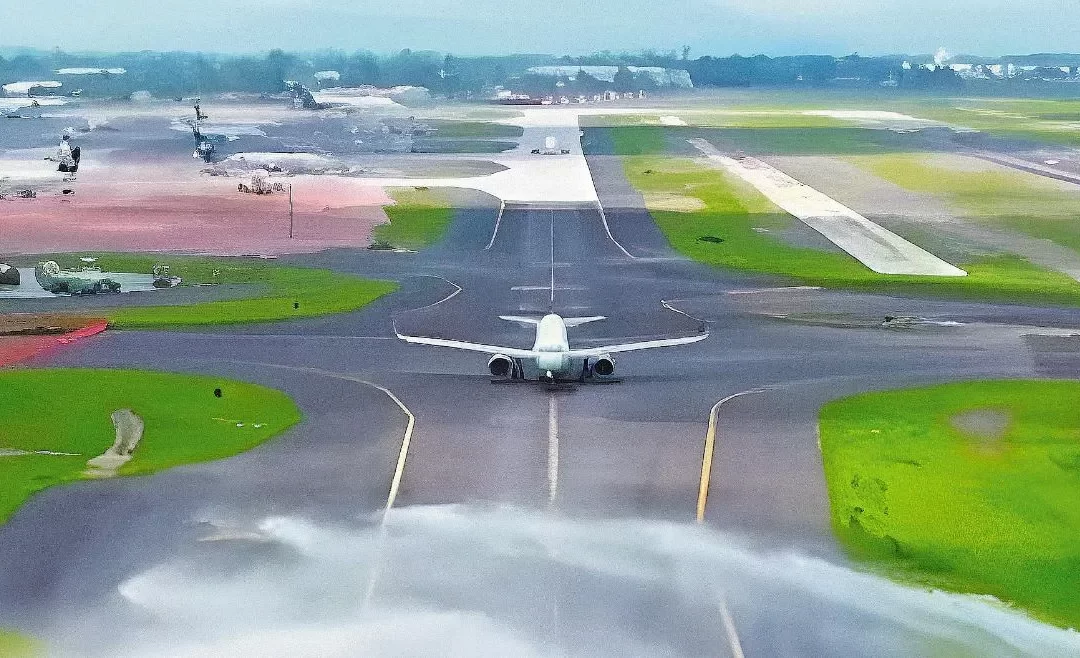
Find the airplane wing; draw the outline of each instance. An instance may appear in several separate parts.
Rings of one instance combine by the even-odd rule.
[[[707,332],[693,336],[678,338],[661,339],[641,342],[621,344],[582,349],[571,349],[566,353],[571,357],[593,357],[616,353],[689,344],[699,342],[706,339],[709,335]]]
[[[534,358],[541,353],[530,350],[481,344],[455,340],[405,335],[398,333],[397,338],[411,343],[453,348],[489,354],[501,354],[513,358]]]

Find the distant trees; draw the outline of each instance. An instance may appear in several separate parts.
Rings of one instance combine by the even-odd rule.
[[[957,90],[963,86],[963,82],[958,73],[949,68],[937,67],[933,70],[920,67],[902,71],[903,75],[900,79],[900,85],[906,88],[932,90]]]
[[[500,85],[517,91],[546,95],[592,95],[611,89],[624,93],[655,89],[656,81],[647,73],[632,71],[633,66],[686,69],[696,87],[809,86],[875,86],[888,79],[903,88],[956,90],[966,83],[949,68],[902,67],[904,57],[863,57],[856,53],[842,57],[815,55],[780,57],[731,55],[726,57],[702,56],[692,60],[687,46],[680,51],[600,52],[584,56],[521,55],[461,57],[428,51],[403,50],[386,56],[364,51],[323,50],[300,55],[275,49],[261,55],[233,56],[177,52],[143,52],[100,55],[73,55],[58,51],[10,51],[0,61],[0,82],[56,78],[55,68],[85,66],[126,68],[126,75],[66,77],[64,92],[82,87],[85,96],[123,97],[144,89],[159,97],[176,97],[227,91],[274,93],[283,91],[283,80],[297,80],[313,86],[315,71],[338,70],[340,78],[332,83],[344,86],[375,85],[379,86],[410,85],[427,87],[434,93],[454,97],[485,93]],[[612,82],[604,82],[582,71],[561,77],[529,74],[529,67],[559,65],[569,68],[598,65],[618,67]],[[1043,66],[1070,56],[1027,56],[1016,61]],[[1046,67],[1044,78],[1061,77],[1062,73]]]

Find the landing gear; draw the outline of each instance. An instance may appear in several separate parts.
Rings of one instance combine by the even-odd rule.
[[[591,377],[592,373],[590,367],[589,360],[587,357],[583,359],[582,369],[578,379],[578,383],[585,383],[586,379]]]

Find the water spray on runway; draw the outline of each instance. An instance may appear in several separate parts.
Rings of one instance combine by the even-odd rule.
[[[380,548],[378,522],[336,527],[285,517],[261,519],[231,537],[200,543],[182,556],[151,568],[121,583],[117,596],[72,619],[57,620],[53,643],[60,655],[181,656],[227,655],[296,656],[411,655],[417,656],[668,655],[713,655],[727,645],[717,601],[720,591],[747,655],[1078,655],[1080,635],[1045,625],[990,600],[911,588],[796,553],[757,550],[745,539],[693,525],[635,520],[574,520],[548,512],[485,506],[419,506],[394,510]],[[372,560],[384,560],[377,594],[362,614],[360,609]],[[558,600],[557,633],[552,633],[551,600]]]

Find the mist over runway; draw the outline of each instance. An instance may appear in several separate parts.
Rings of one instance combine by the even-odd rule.
[[[985,655],[1065,655],[1080,650],[1080,635],[1046,626],[996,604],[974,598],[912,589],[791,551],[763,550],[742,536],[665,521],[574,519],[558,513],[490,505],[408,506],[394,512],[384,529],[367,520],[316,523],[292,517],[268,517],[239,522],[230,535],[203,542],[122,581],[113,600],[81,615],[63,639],[73,655],[94,656],[316,655],[349,656],[356,654],[514,656],[734,655],[918,655],[936,651]],[[724,618],[737,619],[741,634],[730,636]]]

